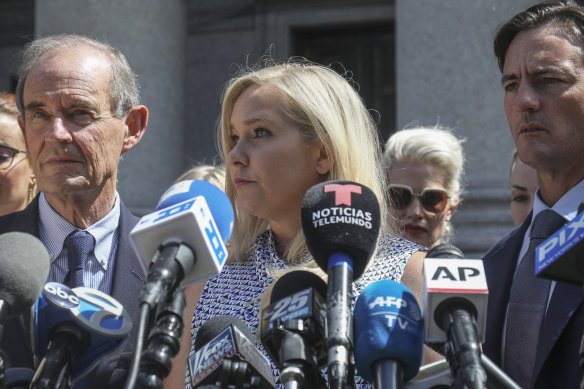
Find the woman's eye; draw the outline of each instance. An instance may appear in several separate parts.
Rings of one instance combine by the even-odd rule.
[[[518,196],[512,197],[511,201],[513,202],[522,203],[527,203],[529,200],[528,196],[520,195]]]
[[[239,136],[235,135],[231,135],[231,137],[230,137],[232,142],[234,143],[232,144],[237,144],[239,140]]]
[[[258,128],[254,130],[256,138],[257,137],[262,137],[268,135],[269,135],[270,131],[264,128]]]

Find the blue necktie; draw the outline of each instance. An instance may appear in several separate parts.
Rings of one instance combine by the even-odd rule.
[[[90,252],[93,251],[95,243],[93,236],[87,232],[82,230],[76,229],[65,240],[65,245],[67,249],[68,261],[68,272],[63,283],[72,288],[84,286],[83,275],[84,266]]]
[[[535,276],[535,248],[566,223],[565,219],[550,208],[539,213],[535,218],[531,227],[530,240],[529,246],[518,267],[513,280],[508,305],[505,341],[504,365],[506,373],[522,387],[529,387],[532,377],[538,341],[547,305],[551,281],[544,279]]]

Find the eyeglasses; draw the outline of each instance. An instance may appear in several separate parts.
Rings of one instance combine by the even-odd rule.
[[[22,153],[26,154],[26,152],[4,145],[0,145],[0,171],[9,168],[13,164],[14,158],[17,154]]]
[[[420,193],[414,193],[412,188],[410,186],[397,184],[391,184],[389,187],[389,196],[394,207],[400,210],[404,209],[410,205],[414,197],[419,197],[422,206],[427,212],[436,213],[443,211],[447,204],[449,196],[446,190],[426,188]]]

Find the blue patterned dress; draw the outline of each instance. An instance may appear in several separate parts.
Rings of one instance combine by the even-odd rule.
[[[245,322],[255,337],[260,317],[259,310],[262,293],[273,280],[268,269],[285,269],[290,268],[289,264],[279,258],[274,247],[271,230],[267,230],[256,238],[254,247],[247,261],[234,261],[226,264],[218,276],[208,281],[196,307],[191,326],[191,356],[195,353],[194,342],[199,327],[207,320],[212,317],[222,315],[231,315]],[[389,234],[383,234],[379,240],[375,259],[369,265],[360,278],[353,283],[353,303],[364,288],[371,283],[383,279],[400,280],[409,257],[415,252],[423,248],[416,244]],[[356,388],[373,388],[359,376],[355,377]],[[277,389],[283,387],[279,380],[279,371],[272,361],[272,366]],[[190,371],[187,365],[185,384],[186,389],[191,389]],[[269,356],[260,342],[256,342],[258,349],[270,360]]]

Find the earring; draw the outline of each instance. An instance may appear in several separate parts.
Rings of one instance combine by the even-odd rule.
[[[451,225],[449,221],[447,221],[445,225],[444,234],[444,243],[450,243],[451,233],[452,233],[452,229]]]
[[[37,188],[36,183],[36,179],[34,175],[30,177],[31,178],[28,189],[27,196],[27,204],[30,204],[34,198],[36,194]]]

